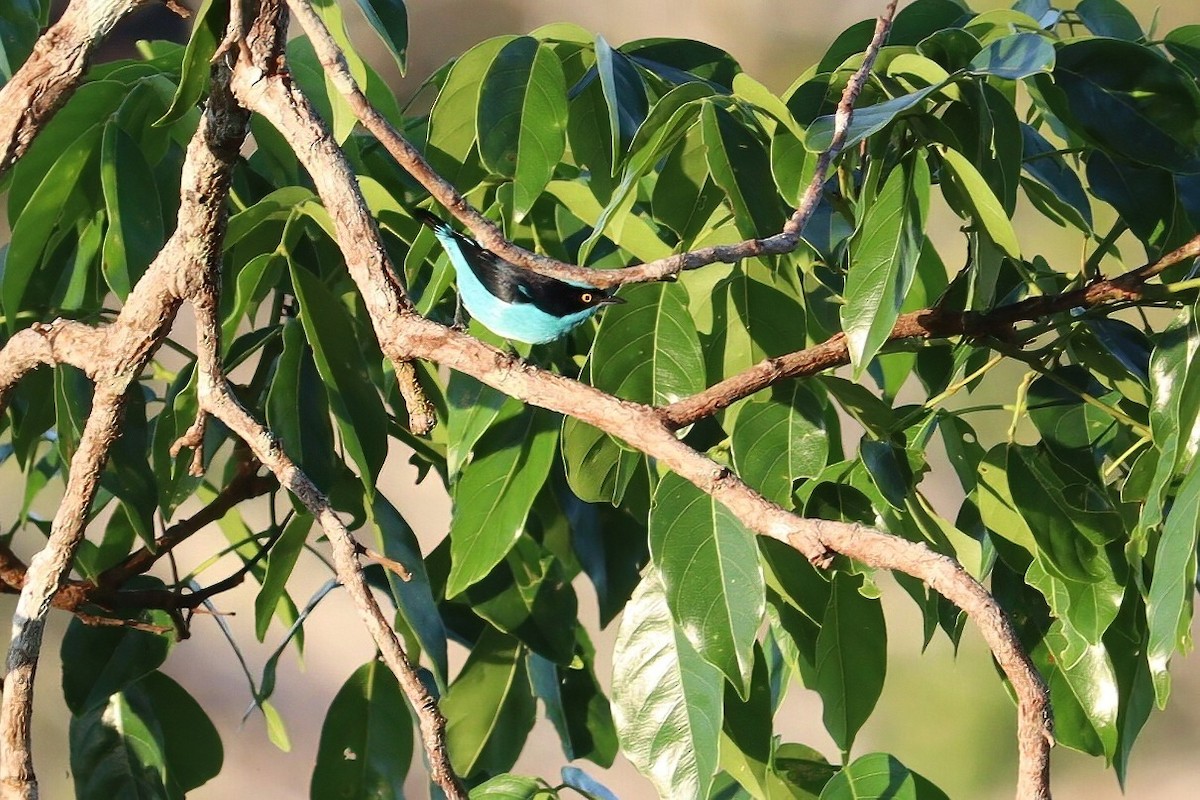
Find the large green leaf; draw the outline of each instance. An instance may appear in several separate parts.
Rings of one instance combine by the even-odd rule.
[[[533,652],[557,664],[570,666],[575,652],[575,632],[578,622],[578,602],[574,591],[567,580],[559,559],[530,537],[520,537],[504,559],[485,578],[471,586],[466,595],[474,612],[500,630],[515,636]]]
[[[1171,171],[1200,172],[1200,93],[1194,78],[1154,49],[1130,42],[1113,39],[1096,38],[1073,41],[1059,47],[1052,86],[1044,76],[1037,82],[1052,110],[1076,131],[1100,147],[1139,163],[1160,166]]]
[[[1191,627],[1197,570],[1197,537],[1200,530],[1200,471],[1192,470],[1184,479],[1165,522],[1154,560],[1154,570],[1147,601],[1149,640],[1147,655],[1154,682],[1155,696],[1160,708],[1165,706],[1170,692],[1170,677],[1167,671],[1170,658],[1175,652],[1186,653],[1192,649]]]
[[[266,420],[278,437],[285,452],[300,466],[319,489],[329,492],[340,465],[335,463],[334,434],[329,413],[329,395],[314,362],[312,350],[305,341],[302,324],[293,318],[284,323],[282,334],[283,348],[278,359],[266,400]],[[189,395],[188,402],[194,404],[194,389]]]
[[[221,770],[223,753],[219,736],[201,706],[181,687],[168,677],[156,671],[88,711],[72,717],[70,725],[71,769],[75,779],[75,796],[81,800],[108,800],[112,798],[155,800],[165,797],[183,797],[184,793],[204,784]]]
[[[738,229],[746,239],[767,237],[780,231],[786,217],[778,195],[770,189],[773,185],[769,154],[758,134],[729,112],[712,103],[705,103],[702,116],[703,136],[710,171],[716,184],[724,191],[730,203]]]
[[[451,372],[446,388],[448,406],[447,429],[447,469],[450,476],[455,479],[472,456],[474,447],[482,436],[495,424],[502,419],[508,419],[520,413],[520,402],[464,373]]]
[[[164,662],[172,644],[171,636],[132,628],[88,626],[76,619],[72,619],[61,645],[63,697],[72,713],[78,716],[102,707],[110,697],[154,670]],[[170,629],[171,621],[166,612],[147,612],[147,620]]]
[[[321,733],[310,789],[311,800],[336,800],[349,797],[369,797],[378,800],[397,800],[404,797],[404,781],[410,764],[413,745],[413,722],[402,692],[394,675],[376,658],[356,669],[335,696],[326,714]]]
[[[749,403],[739,411],[732,433],[732,447],[734,463],[740,477],[769,499],[786,507],[790,502],[793,482],[799,478],[817,476],[824,467],[829,454],[829,435],[825,428],[824,411],[818,397],[800,381],[791,381],[775,391],[769,401]]]
[[[41,263],[44,251],[64,210],[68,198],[75,189],[81,175],[94,155],[101,140],[102,125],[95,125],[84,130],[63,152],[53,164],[30,197],[19,217],[15,220],[4,262],[4,270],[0,280],[0,303],[5,313],[10,334],[16,330],[17,314],[32,302],[44,302],[44,298],[30,299],[25,297],[26,291],[35,272]]]
[[[598,388],[629,400],[658,404],[668,403],[704,389],[704,362],[694,325],[688,313],[685,291],[677,284],[659,282],[634,286],[621,292],[627,303],[606,310],[590,358],[592,382]]]
[[[228,25],[228,4],[204,0],[196,13],[192,26],[192,32],[183,55],[182,72],[170,107],[154,124],[158,126],[166,126],[182,118],[195,108],[207,89],[212,69],[212,59]]]
[[[573,417],[566,417],[563,423],[561,449],[568,482],[578,498],[586,502],[620,504],[643,459],[638,452],[626,449],[608,434]]]
[[[447,720],[446,739],[452,765],[460,776],[467,778],[484,773],[493,774],[506,771],[515,761],[534,722],[536,705],[529,683],[523,649],[515,639],[486,625],[480,639],[476,641],[460,674],[440,703]]]
[[[401,74],[405,73],[407,64],[408,30],[408,20],[405,0],[357,0],[360,10],[394,59]]]
[[[764,584],[755,538],[730,511],[683,478],[671,473],[663,477],[656,490],[650,518],[650,548],[654,565],[660,572],[671,614],[700,656],[721,670],[742,695],[747,692],[753,663],[753,647],[765,607]]]
[[[477,127],[480,155],[485,165],[494,173],[513,180],[515,218],[523,218],[547,184],[564,151],[567,108],[565,80],[560,62],[550,46],[540,44],[533,37],[520,37],[505,44],[491,63],[480,88]]]
[[[516,37],[502,36],[485,40],[461,55],[451,68],[430,112],[427,134],[426,156],[435,170],[454,181],[459,191],[468,191],[483,174],[477,167],[469,173],[464,169],[476,144],[477,117],[482,81],[501,49]]]
[[[1013,80],[1021,79],[1052,70],[1055,62],[1055,51],[1050,41],[1042,35],[1030,33],[1017,33],[993,41],[973,57],[967,68],[972,74],[987,75]]]
[[[603,767],[611,766],[617,751],[617,738],[609,702],[594,673],[593,663],[595,652],[582,631],[579,636],[586,644],[581,653],[580,664],[567,667],[557,665],[532,653],[529,658],[530,678],[535,691],[545,705],[546,715],[555,727],[568,760],[586,758]]]
[[[402,579],[391,570],[387,571],[386,578],[399,615],[407,625],[429,661],[434,678],[439,686],[447,685],[448,677],[446,631],[438,611],[426,566],[415,534],[400,512],[380,493],[376,493],[373,501],[367,506],[368,518],[376,533],[377,547],[384,556],[403,565],[409,573],[408,579]],[[418,654],[410,651],[410,658],[416,658]]]
[[[880,601],[863,596],[859,590],[862,579],[839,571],[834,577],[832,589],[818,636],[814,688],[822,697],[824,725],[842,753],[848,753],[859,730],[874,708],[882,690],[886,671],[886,629]]]
[[[376,480],[387,454],[386,414],[377,390],[372,382],[351,318],[340,302],[313,273],[289,260],[292,283],[301,307],[300,317],[319,373],[329,392],[330,402],[344,446],[359,468],[359,476],[369,494],[373,494]]]
[[[1107,37],[1135,41],[1142,39],[1144,35],[1133,13],[1117,0],[1081,0],[1075,10],[1085,25],[1095,34],[1100,37]]]
[[[947,795],[922,776],[908,769],[892,755],[881,753],[872,753],[861,757],[848,764],[829,781],[820,794],[820,800],[863,800],[870,798],[893,800],[948,800]]]
[[[558,418],[550,412],[538,409],[527,409],[525,413],[497,427],[481,445],[490,444],[485,455],[479,456],[464,469],[454,492],[455,509],[450,529],[452,564],[446,586],[446,597],[453,597],[484,577],[502,560],[520,536],[534,500],[546,480],[557,446]]]
[[[943,156],[944,178],[949,178],[957,192],[956,202],[950,204],[959,215],[973,217],[976,223],[1005,254],[1014,258],[1020,258],[1020,247],[1012,222],[1000,201],[974,164],[962,154],[948,146],[938,149]]]
[[[701,658],[676,627],[669,610],[665,588],[657,570],[649,570],[625,609],[614,649],[612,692],[613,713],[622,752],[664,797],[706,797],[717,767],[722,715],[722,674]]]
[[[915,107],[941,87],[934,85],[876,104],[855,109],[852,120],[846,131],[843,149],[849,149],[871,135],[881,130],[904,112]],[[819,153],[829,148],[832,142],[835,123],[834,114],[817,118],[808,128],[804,145],[810,152]]]
[[[924,229],[928,218],[930,175],[923,153],[917,152],[891,172],[879,193],[867,208],[858,233],[851,245],[852,263],[847,275],[841,318],[856,379],[889,337],[913,282],[924,239]]]

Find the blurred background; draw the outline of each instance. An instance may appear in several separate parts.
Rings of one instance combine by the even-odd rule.
[[[548,22],[571,21],[605,36],[614,46],[635,38],[666,36],[700,39],[729,51],[751,75],[779,93],[819,57],[838,32],[857,21],[877,15],[883,2],[790,0],[407,0],[410,17],[409,73],[403,79],[361,26],[351,33],[363,52],[405,100],[442,63],[479,41],[498,34],[523,33]],[[980,638],[969,626],[956,655],[942,635],[922,654],[920,612],[894,584],[884,581],[889,637],[889,673],[881,702],[856,743],[856,755],[883,749],[933,780],[952,798],[1005,798],[1013,795],[1015,758],[1014,711]],[[373,656],[373,648],[343,593],[334,592],[310,616],[303,664],[291,649],[281,662],[274,702],[288,726],[293,748],[285,753],[270,745],[259,713],[241,722],[251,695],[232,651],[211,620],[197,616],[190,640],[178,645],[163,668],[197,698],[220,729],[226,751],[223,774],[190,796],[203,799],[254,794],[275,798],[306,797],[322,720],[333,695],[355,668]],[[1176,662],[1170,709],[1153,715],[1137,743],[1124,794],[1102,761],[1059,748],[1054,753],[1054,789],[1059,800],[1195,797],[1200,778],[1200,673],[1194,658]],[[44,798],[70,797],[73,792],[66,749],[68,713],[62,701],[57,647],[68,618],[53,612],[38,680],[34,742]],[[379,485],[410,521],[427,552],[446,534],[451,502],[434,480],[417,485],[405,452],[395,448]],[[774,724],[782,739],[808,744],[835,761],[838,752],[822,727],[817,695],[794,686]],[[222,611],[244,610],[227,618],[252,669],[257,674],[284,632],[273,625],[264,644],[255,642],[252,609],[256,586],[250,583],[217,598]],[[104,52],[108,58],[130,54],[129,45],[138,38],[186,38],[188,26],[160,6],[127,19]],[[542,776],[555,785],[564,759],[552,726],[540,718],[515,772]],[[1018,229],[1027,249],[1054,259],[1079,259],[1078,237],[1018,214]],[[1195,0],[1126,0],[1145,28],[1155,19],[1158,34],[1200,19]],[[596,672],[606,684],[617,623],[597,632],[594,592],[582,576],[574,585],[599,655]],[[625,798],[653,797],[652,787],[621,759],[607,772],[585,762],[577,764]],[[196,565],[226,543],[219,531],[200,533],[176,552],[182,569]],[[315,559],[302,557],[291,594],[300,605],[330,576]],[[23,482],[12,458],[0,467],[0,508],[11,508]],[[925,487],[952,519],[959,500],[950,486],[940,489],[937,463]],[[953,250],[958,220],[943,216],[933,234]],[[427,796],[419,754],[406,788],[410,797]],[[41,538],[31,532],[16,538],[17,553],[28,559]],[[50,488],[34,507],[47,518],[53,515],[56,499]],[[213,581],[237,568],[229,558],[208,573]],[[466,651],[451,646],[452,673],[462,664]],[[14,600],[0,597],[0,614],[11,615]],[[1010,3],[971,2],[977,11]],[[995,436],[1002,436],[1008,415],[999,415]]]

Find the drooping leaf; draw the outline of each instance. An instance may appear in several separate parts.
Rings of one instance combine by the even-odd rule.
[[[479,456],[464,470],[454,492],[455,510],[450,529],[452,564],[446,586],[446,596],[453,597],[488,574],[504,557],[519,537],[534,500],[546,480],[557,445],[558,420],[552,413],[538,409],[530,410],[498,427],[489,437],[493,441],[486,455]]]
[[[701,658],[675,626],[667,604],[666,591],[657,570],[649,570],[625,609],[614,650],[613,713],[622,750],[631,763],[654,784],[661,796],[705,797],[717,765],[722,713],[722,674]]]
[[[377,659],[373,659],[354,671],[336,694],[325,716],[310,788],[311,800],[335,800],[346,797],[369,797],[381,800],[404,798],[403,786],[410,762],[413,743],[413,722],[404,696],[394,675]]]
[[[753,662],[753,646],[765,607],[764,584],[754,533],[746,529],[734,514],[683,478],[671,473],[658,482],[650,519],[650,546],[653,563],[659,572],[673,619],[700,656],[718,668],[743,696],[748,689]]]
[[[851,246],[852,265],[848,273],[841,316],[848,343],[855,376],[859,376],[889,337],[915,277],[916,265],[924,243],[924,229],[928,218],[930,175],[924,156],[918,152],[889,175],[878,195],[865,213],[858,236]]]
[[[533,725],[536,706],[529,682],[523,649],[516,640],[487,626],[474,645],[463,669],[442,700],[441,708],[448,721],[446,736],[451,762],[458,774],[466,778],[481,774],[496,774],[510,769],[524,745],[526,737]]]
[[[815,688],[821,696],[823,705],[823,718],[826,729],[842,752],[849,752],[857,733],[872,711],[881,693],[886,671],[886,630],[879,600],[866,598],[859,591],[860,578],[838,572],[834,577],[833,584],[817,641]]]
[[[792,381],[775,393],[770,401],[762,403],[750,403],[739,412],[732,433],[732,446],[734,463],[740,477],[773,501],[786,506],[790,500],[793,482],[799,478],[816,476],[825,465],[829,452],[829,443],[820,401],[813,392],[798,381]]]

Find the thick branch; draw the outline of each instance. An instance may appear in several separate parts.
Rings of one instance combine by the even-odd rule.
[[[24,154],[45,125],[70,97],[78,86],[95,48],[122,18],[137,7],[148,4],[151,0],[72,0],[62,17],[39,38],[30,56],[7,84],[0,88],[0,136],[0,177],[4,176],[17,160]]]

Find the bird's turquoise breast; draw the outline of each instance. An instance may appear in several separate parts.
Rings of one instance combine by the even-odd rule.
[[[437,236],[445,246],[456,272],[459,296],[470,315],[495,333],[508,339],[534,344],[546,343],[559,338],[597,312],[599,307],[592,307],[561,317],[544,312],[530,302],[514,303],[503,302],[490,293],[474,273],[451,235],[438,232]]]

